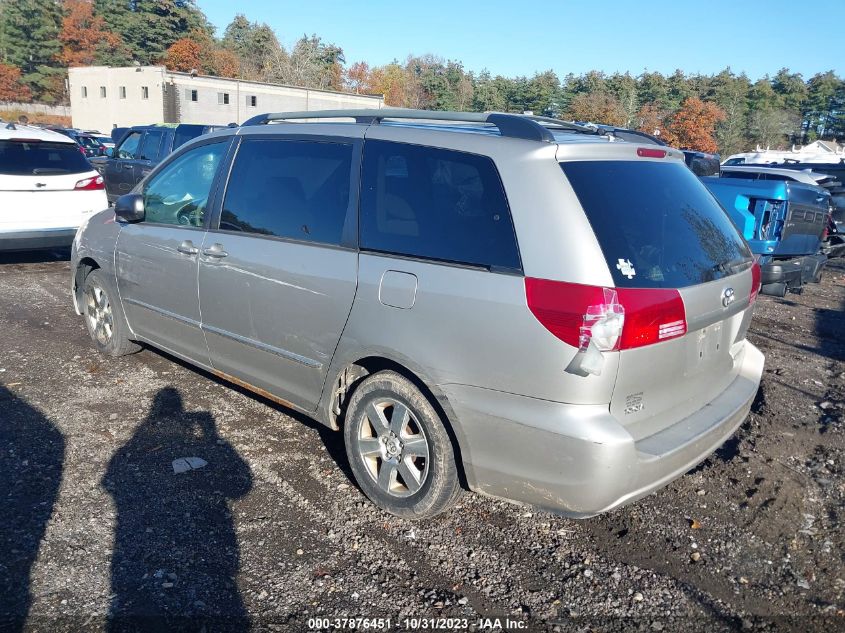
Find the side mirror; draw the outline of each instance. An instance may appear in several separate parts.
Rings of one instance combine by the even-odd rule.
[[[105,156],[110,157],[108,158],[113,158],[115,154],[114,148],[112,147],[107,147],[105,151]]]
[[[117,220],[121,222],[131,223],[143,221],[145,217],[144,197],[141,194],[131,193],[119,197],[115,203],[115,215]]]

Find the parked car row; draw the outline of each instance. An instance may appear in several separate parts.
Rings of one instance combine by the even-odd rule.
[[[74,241],[71,262],[74,304],[98,350],[111,357],[131,353],[142,343],[157,347],[343,431],[349,462],[361,489],[384,510],[410,518],[430,517],[452,506],[463,480],[477,492],[530,503],[581,518],[634,501],[688,471],[728,438],[746,417],[760,382],[764,356],[745,338],[760,285],[760,269],[742,235],[675,149],[655,145],[634,134],[626,141],[590,127],[530,116],[381,109],[266,115],[189,141],[154,167],[138,186],[84,224]],[[134,145],[132,161],[145,143],[146,128]]]

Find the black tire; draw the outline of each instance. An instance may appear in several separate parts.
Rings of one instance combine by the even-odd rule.
[[[86,327],[91,338],[98,351],[108,356],[117,357],[137,352],[142,348],[129,339],[130,332],[112,283],[98,268],[89,273],[84,282],[81,306]]]
[[[454,446],[443,422],[428,399],[411,381],[393,371],[381,371],[363,380],[352,395],[345,416],[344,433],[347,456],[356,479],[363,492],[379,507],[394,515],[409,519],[426,519],[447,510],[457,499],[461,492]],[[377,418],[375,424],[369,417]]]

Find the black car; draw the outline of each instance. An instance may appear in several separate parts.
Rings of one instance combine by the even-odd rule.
[[[182,124],[174,126],[148,125],[125,128],[116,128],[111,134],[117,145],[106,150],[105,156],[92,158],[91,163],[104,177],[108,201],[113,202],[120,196],[131,191],[157,164],[177,148],[192,139],[225,126],[190,124]]]
[[[96,134],[87,132],[74,128],[68,128],[53,126],[49,126],[45,128],[60,133],[74,140],[80,148],[80,153],[84,154],[87,158],[90,158],[104,155],[106,148]]]

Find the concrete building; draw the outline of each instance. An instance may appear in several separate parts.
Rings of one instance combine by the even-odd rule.
[[[112,127],[162,123],[192,123],[219,124],[240,123],[256,114],[269,112],[348,108],[379,108],[384,106],[384,97],[313,89],[168,71],[164,66],[103,67],[78,67],[69,69],[69,87],[72,123],[74,127],[108,132]]]

